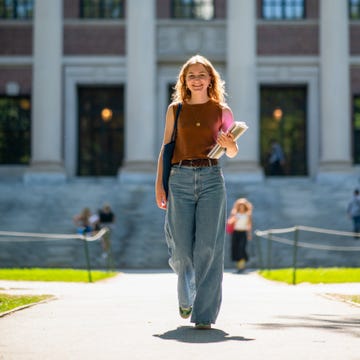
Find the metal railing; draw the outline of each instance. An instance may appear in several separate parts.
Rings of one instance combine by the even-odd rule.
[[[294,227],[279,229],[271,229],[263,231],[257,230],[254,232],[256,236],[256,244],[259,257],[259,261],[261,268],[264,268],[261,248],[259,238],[264,238],[267,242],[267,262],[266,269],[270,270],[272,259],[272,243],[275,242],[291,246],[293,246],[292,269],[293,269],[292,280],[292,284],[296,285],[296,275],[298,256],[298,248],[305,248],[325,251],[360,252],[360,246],[338,246],[321,244],[317,244],[301,241],[299,241],[299,232],[301,231],[334,235],[349,237],[358,237],[360,241],[360,233],[333,230],[299,225]],[[289,233],[293,233],[293,240],[277,236],[280,234],[286,234]]]
[[[86,262],[88,274],[88,281],[92,283],[91,266],[89,252],[88,243],[100,240],[105,236],[108,236],[110,232],[110,228],[105,227],[100,230],[96,232],[88,233],[84,232],[81,234],[63,234],[41,233],[22,232],[0,231],[0,242],[6,242],[10,241],[5,237],[12,237],[16,238],[10,242],[19,242],[40,241],[37,239],[48,240],[82,240],[84,247],[84,251]],[[113,262],[112,258],[111,245],[108,252],[108,260],[107,265],[108,271],[113,269]]]

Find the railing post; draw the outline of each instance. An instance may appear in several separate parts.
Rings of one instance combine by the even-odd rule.
[[[112,232],[110,228],[107,228],[107,232],[104,235],[104,236],[107,242],[108,248],[107,267],[107,271],[114,271],[114,263],[112,255],[111,235]]]
[[[264,268],[263,263],[261,248],[261,246],[260,242],[259,237],[255,231],[255,241],[257,249],[259,262],[259,266],[262,270]]]
[[[88,277],[89,282],[92,282],[91,268],[90,261],[88,245],[88,241],[86,239],[86,234],[85,229],[83,233],[84,238],[83,240],[84,244],[84,248],[86,260],[87,263]]]
[[[272,258],[272,235],[271,231],[269,231],[267,239],[267,270],[270,270],[271,266]]]
[[[298,240],[298,234],[299,230],[297,226],[295,226],[294,236],[293,255],[293,269],[292,284],[295,285],[296,285],[296,276],[297,262],[297,258]]]

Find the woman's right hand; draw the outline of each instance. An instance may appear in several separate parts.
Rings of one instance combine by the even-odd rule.
[[[157,206],[161,209],[166,210],[167,206],[167,201],[165,191],[162,186],[159,186],[156,190],[156,200]]]

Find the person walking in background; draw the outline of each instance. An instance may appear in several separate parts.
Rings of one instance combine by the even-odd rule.
[[[103,252],[102,256],[103,258],[107,258],[111,247],[111,233],[113,230],[114,225],[115,221],[115,216],[109,203],[104,203],[102,208],[98,210],[99,224],[99,228],[102,229],[102,228],[107,227],[109,231],[102,237],[101,241]]]
[[[227,222],[233,229],[231,236],[231,257],[232,261],[236,262],[237,271],[240,273],[244,270],[249,257],[247,251],[247,243],[252,237],[252,214],[253,206],[248,200],[244,198],[240,198],[234,202],[234,204]]]
[[[75,225],[77,228],[77,232],[81,234],[88,233],[89,233],[95,230],[95,223],[98,222],[94,218],[89,207],[84,207],[81,212],[73,217],[73,221]]]
[[[360,233],[360,194],[359,189],[355,189],[353,194],[353,198],[351,200],[348,205],[347,212],[348,216],[352,219],[353,223],[353,229],[354,233]],[[353,237],[356,239],[360,239],[360,237],[356,236]]]
[[[270,175],[283,175],[284,173],[285,158],[283,150],[281,146],[278,141],[272,139],[270,142],[269,166],[270,168]]]
[[[99,224],[100,228],[107,227],[112,228],[115,222],[115,215],[109,203],[104,203],[101,209],[100,208],[98,212],[99,220]]]
[[[165,233],[170,255],[169,264],[178,277],[178,293],[179,311],[182,318],[190,318],[196,329],[210,329],[212,324],[216,322],[222,299],[222,289],[226,212],[226,191],[222,171],[217,160],[206,157],[216,143],[225,148],[228,157],[234,157],[239,150],[233,136],[227,130],[234,121],[231,109],[226,105],[224,95],[224,84],[211,62],[202,56],[197,55],[190,58],[182,67],[178,77],[171,103],[167,110],[163,144],[159,155],[155,191],[158,208],[166,209],[165,226]],[[178,122],[176,142],[169,181],[169,193],[167,198],[162,182],[162,157],[164,145],[170,141],[174,125],[175,114],[180,102],[182,106]]]

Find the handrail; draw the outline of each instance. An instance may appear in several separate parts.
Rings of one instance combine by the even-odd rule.
[[[305,248],[310,248],[319,250],[330,251],[360,251],[360,246],[337,246],[327,245],[315,244],[301,241],[297,241],[297,246]],[[274,241],[280,243],[288,245],[294,245],[295,241],[293,240],[288,239],[279,237],[273,234],[278,234],[281,232],[272,232],[272,230],[268,231],[260,231],[256,230],[254,234],[260,237],[264,237],[268,235],[271,235],[271,237],[266,239]],[[294,232],[298,229],[301,230],[299,226],[299,228],[295,227]]]
[[[98,240],[107,233],[109,229],[105,227],[98,231],[94,235],[80,234],[62,234],[40,233],[20,232],[0,231],[0,241],[9,241],[7,240],[1,239],[1,235],[2,236],[22,237],[43,238],[58,240],[75,239],[90,241],[94,241]],[[25,241],[21,239],[15,241]],[[30,241],[27,239],[26,241]]]
[[[8,239],[2,239],[1,237],[10,237],[18,237],[18,239],[11,240],[11,242],[20,242],[39,241],[39,239],[46,240],[72,240],[82,240],[84,245],[84,249],[88,272],[88,276],[89,282],[92,282],[91,269],[89,253],[88,246],[88,242],[96,241],[101,239],[104,235],[110,232],[110,228],[104,227],[95,233],[91,232],[89,236],[88,233],[78,234],[61,234],[41,233],[19,232],[4,231],[0,231],[0,238],[0,242],[8,242]],[[29,239],[30,237],[36,239]],[[111,259],[111,253],[110,256]]]
[[[258,240],[259,237],[267,239],[267,269],[271,269],[271,243],[276,242],[288,245],[293,246],[293,284],[296,284],[297,253],[299,247],[318,250],[329,251],[334,251],[355,252],[360,251],[360,246],[342,246],[318,244],[311,243],[298,240],[300,231],[304,231],[342,236],[360,237],[360,233],[334,230],[299,225],[288,228],[263,230],[265,231],[257,230],[254,232],[256,236],[259,255],[260,262],[262,268],[262,262],[261,247]],[[294,239],[292,240],[278,236],[276,235],[294,232]]]
[[[355,237],[353,236],[358,237],[360,238],[360,233],[358,233],[343,231],[334,230],[321,228],[298,225],[288,228],[263,230],[265,231],[256,230],[255,233],[257,232],[257,235],[260,236],[271,233],[272,234],[276,234],[292,232],[296,230],[296,229],[310,232],[314,232],[328,234],[346,236]]]

